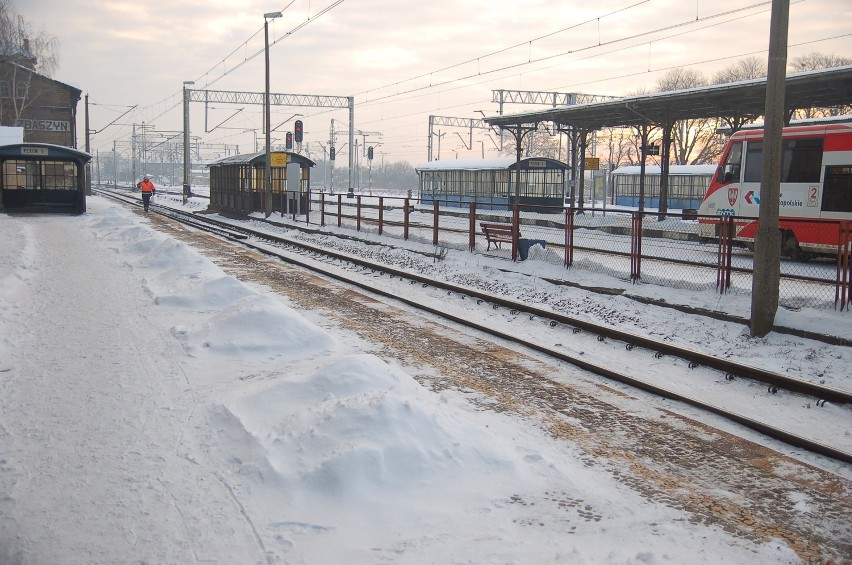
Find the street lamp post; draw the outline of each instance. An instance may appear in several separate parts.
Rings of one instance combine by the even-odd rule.
[[[189,112],[190,92],[186,86],[194,85],[194,81],[183,81],[183,162],[183,200],[185,204],[191,193],[191,176],[190,153],[190,146],[189,139],[190,135],[189,118]]]
[[[265,125],[265,162],[264,181],[265,185],[264,196],[264,211],[267,218],[272,214],[271,162],[270,161],[271,136],[270,111],[270,74],[269,51],[268,26],[268,20],[281,17],[283,13],[279,12],[264,13],[265,55],[265,90],[264,105],[265,109],[264,113]]]

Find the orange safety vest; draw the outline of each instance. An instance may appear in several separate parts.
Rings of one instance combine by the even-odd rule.
[[[142,181],[140,184],[140,190],[144,193],[152,192],[156,189],[151,181]]]

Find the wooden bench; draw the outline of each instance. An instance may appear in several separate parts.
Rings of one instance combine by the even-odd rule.
[[[491,243],[495,245],[495,249],[500,249],[500,242],[512,243],[513,232],[513,228],[511,224],[485,223],[479,223],[488,243],[487,250],[490,250]]]

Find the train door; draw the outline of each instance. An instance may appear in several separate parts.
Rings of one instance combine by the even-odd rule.
[[[759,217],[760,192],[763,162],[763,140],[749,140],[745,148],[742,181],[739,188],[740,192],[735,215],[754,217]]]
[[[828,219],[849,219],[852,208],[852,165],[825,166],[825,178],[822,197],[822,217]]]

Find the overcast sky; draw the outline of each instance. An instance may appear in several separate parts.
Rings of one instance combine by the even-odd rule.
[[[264,92],[263,13],[283,11],[284,17],[270,21],[271,92],[355,97],[355,128],[376,134],[365,137],[368,144],[376,144],[376,159],[417,163],[427,161],[428,115],[471,118],[498,114],[499,106],[492,102],[492,90],[507,89],[622,95],[653,87],[666,70],[679,66],[697,70],[708,77],[746,56],[767,57],[770,3],[729,0],[432,0],[428,1],[382,0],[109,0],[11,0],[15,7],[35,28],[59,38],[62,58],[54,78],[79,88],[90,97],[90,128],[101,130],[134,104],[139,108],[92,138],[92,152],[112,150],[114,140],[129,140],[132,124],[152,126],[161,133],[182,130],[181,90],[183,81],[196,81],[192,88],[249,92]],[[852,3],[847,0],[791,0],[788,58],[815,51],[852,58]],[[213,104],[192,103],[191,132],[205,143],[239,144],[241,153],[254,150],[254,134],[262,125],[262,106]],[[328,142],[331,119],[335,119],[338,152],[346,142],[347,110],[277,107],[272,109],[273,126],[290,119],[272,136],[291,128],[294,113],[302,114],[306,140],[314,158]],[[471,145],[468,130],[441,127],[441,159],[494,156],[494,135],[476,131]],[[533,106],[506,106],[505,113],[537,109]],[[82,118],[79,145],[84,146]]]

